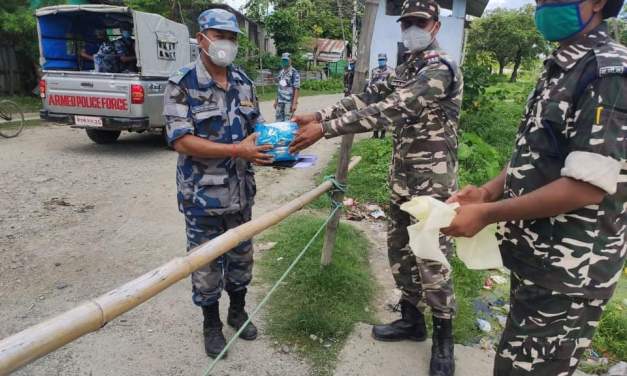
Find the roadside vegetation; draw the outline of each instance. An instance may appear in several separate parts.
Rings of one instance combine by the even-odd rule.
[[[375,292],[376,282],[370,272],[367,256],[370,244],[360,231],[347,224],[340,224],[338,231],[332,264],[322,269],[320,265],[320,251],[322,247],[324,234],[321,234],[304,257],[291,273],[269,302],[267,320],[269,334],[281,344],[281,350],[285,352],[297,352],[310,361],[315,375],[332,375],[337,356],[351,332],[356,322],[372,322],[370,302]],[[302,214],[290,218],[263,236],[259,242],[277,242],[274,246],[263,255],[259,263],[261,270],[262,281],[269,286],[276,282],[325,220],[317,214]]]
[[[341,93],[343,90],[343,82],[339,77],[326,80],[311,80],[301,81],[300,97],[317,95]],[[257,87],[257,94],[260,101],[268,101],[275,100],[277,94],[276,93],[277,88],[276,85],[269,85],[271,86]]]

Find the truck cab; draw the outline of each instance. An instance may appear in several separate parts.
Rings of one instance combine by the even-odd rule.
[[[40,53],[40,62],[43,74],[39,85],[43,106],[40,115],[41,119],[84,129],[91,140],[100,144],[116,142],[122,131],[136,132],[164,130],[163,107],[163,94],[169,76],[182,66],[196,59],[198,48],[195,40],[189,38],[189,32],[186,26],[167,19],[159,15],[136,11],[124,6],[91,5],[63,5],[40,8],[36,12]],[[118,48],[123,41],[126,48]]]

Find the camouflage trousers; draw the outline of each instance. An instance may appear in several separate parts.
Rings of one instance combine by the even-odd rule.
[[[291,103],[282,103],[278,102],[276,108],[275,117],[277,122],[288,121],[290,120],[293,114],[291,111]]]
[[[565,376],[573,374],[585,349],[589,347],[603,311],[608,300],[594,300],[566,295],[537,285],[513,273],[511,274],[510,313],[496,355],[494,370],[494,376],[542,376],[546,375]]]
[[[235,292],[246,288],[252,279],[253,259],[253,248],[251,240],[242,243],[208,265],[192,274],[192,296],[194,304],[201,306],[211,305],[219,300],[223,289],[229,292]],[[249,221],[251,217],[251,207],[238,213],[228,214],[220,216],[185,216],[188,251],[222,234],[228,230]]]
[[[388,256],[393,276],[397,286],[402,291],[402,299],[414,305],[422,312],[429,306],[434,316],[443,319],[450,319],[454,317],[456,308],[451,271],[447,269],[439,263],[434,261],[418,259],[409,247],[409,236],[406,228],[413,223],[409,214],[400,209],[400,204],[393,201],[390,207],[390,217],[388,227]],[[453,254],[453,244],[449,238],[440,237],[440,247],[449,260]]]

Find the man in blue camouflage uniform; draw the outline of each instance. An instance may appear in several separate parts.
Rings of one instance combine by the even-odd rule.
[[[386,82],[389,76],[394,73],[394,69],[387,65],[387,54],[383,53],[378,53],[378,66],[373,69],[371,73],[370,80],[370,84],[375,84],[381,82]],[[386,129],[385,128],[381,130],[375,130],[373,134],[373,138],[378,138],[382,139],[385,138]]]
[[[253,82],[238,68],[231,65],[237,53],[237,37],[240,32],[235,15],[223,9],[212,9],[204,12],[198,18],[200,32],[196,35],[201,53],[196,61],[182,68],[171,77],[166,88],[164,102],[168,141],[179,154],[177,169],[178,205],[185,217],[188,251],[250,220],[256,187],[251,163],[266,164],[271,162],[271,157],[264,152],[272,146],[256,146],[255,123],[262,121]],[[225,343],[219,311],[219,299],[224,288],[231,299],[226,323],[238,330],[249,317],[244,309],[246,291],[252,277],[253,249],[251,241],[245,241],[205,267],[192,274],[193,302],[202,308],[204,319],[203,327],[206,354],[214,358],[223,350]],[[258,331],[251,322],[241,334],[241,339],[254,340]]]
[[[355,60],[351,57],[348,61],[348,63],[345,68],[343,79],[344,85],[344,95],[346,96],[350,96],[352,91],[352,87],[355,73]]]
[[[282,68],[277,77],[277,97],[274,103],[274,107],[276,111],[276,121],[289,121],[295,111],[296,111],[298,103],[300,87],[300,75],[298,71],[292,67],[290,55],[289,53],[283,53],[281,61]]]
[[[93,56],[95,71],[105,73],[118,73],[120,70],[118,57],[116,54],[115,44],[108,39],[105,30],[101,29],[96,31],[97,39],[101,41],[101,43],[96,54]]]
[[[501,175],[481,187],[467,187],[450,199],[462,204],[451,226],[442,232],[452,236],[472,236],[488,224],[500,222],[500,247],[505,266],[511,270],[510,312],[496,355],[494,371],[495,376],[565,376],[573,374],[585,349],[589,347],[605,306],[619,281],[626,256],[625,246],[627,183],[627,48],[610,39],[605,19],[617,16],[624,0],[586,0],[575,2],[568,0],[538,0],[536,12],[536,25],[547,40],[558,42],[560,46],[545,60],[544,69],[535,89],[529,97],[511,160]]]
[[[115,52],[115,44],[109,40],[105,29],[96,29],[94,33],[96,39],[96,43],[92,42],[87,42],[85,46],[81,51],[80,56],[83,61],[93,62],[94,70],[97,72],[110,73],[117,73],[119,69],[118,59]],[[89,67],[91,64],[83,63],[81,69],[85,69],[85,67]]]
[[[137,72],[137,67],[136,65],[137,61],[135,51],[135,42],[132,36],[132,26],[128,23],[124,23],[120,25],[121,37],[114,42],[115,52],[119,60],[119,68],[121,73],[126,73]]]
[[[402,318],[386,325],[374,325],[372,334],[375,339],[383,341],[397,341],[401,340],[424,341],[427,337],[424,311],[430,307],[434,326],[429,376],[452,376],[455,368],[452,323],[456,308],[451,271],[438,262],[417,258],[410,248],[407,227],[412,224],[409,214],[401,210],[400,206],[415,196],[428,195],[440,200],[447,200],[457,189],[457,135],[462,98],[463,79],[459,68],[439,47],[435,39],[441,25],[439,21],[439,6],[435,0],[406,0],[403,5],[400,21],[404,43],[411,52],[411,56],[385,81],[370,85],[364,93],[349,95],[335,105],[313,114],[296,115],[294,119],[302,126],[291,148],[295,152],[312,144],[323,137],[329,138],[345,134],[366,132],[387,127],[393,130],[394,148],[390,171],[391,197],[388,232],[388,255],[392,274],[402,294],[400,305]],[[453,255],[452,240],[442,235],[440,239],[441,249],[450,259]]]

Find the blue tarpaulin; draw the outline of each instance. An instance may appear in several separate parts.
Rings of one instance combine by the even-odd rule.
[[[76,13],[66,13],[52,14],[38,17],[38,21],[41,38],[41,51],[45,61],[42,68],[46,70],[88,70],[93,69],[93,62],[83,59],[79,67],[79,51],[84,48],[90,54],[96,53],[99,47],[95,37],[95,30],[105,28],[105,15],[100,13],[78,12]]]

